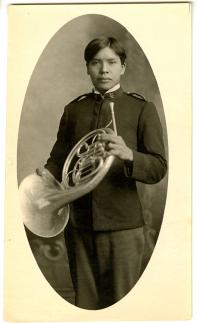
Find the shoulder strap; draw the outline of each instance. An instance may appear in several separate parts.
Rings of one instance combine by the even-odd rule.
[[[80,101],[85,98],[91,95],[91,93],[85,93],[87,94],[83,94],[79,96],[70,102],[71,103]]]
[[[133,92],[126,92],[126,94],[133,97],[141,100],[146,101],[145,97],[137,93]]]

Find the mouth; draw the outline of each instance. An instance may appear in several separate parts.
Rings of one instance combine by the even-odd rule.
[[[103,82],[108,82],[112,80],[109,78],[98,78],[98,81]]]

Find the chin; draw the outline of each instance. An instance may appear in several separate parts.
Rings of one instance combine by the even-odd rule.
[[[99,92],[103,93],[107,91],[113,87],[114,86],[102,86],[97,88]]]

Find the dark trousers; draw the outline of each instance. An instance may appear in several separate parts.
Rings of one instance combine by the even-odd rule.
[[[65,236],[68,253],[69,263],[72,280],[75,291],[75,305],[81,308],[95,310],[107,307],[117,302],[129,292],[138,280],[140,276],[144,250],[145,242],[143,227],[141,228],[118,231],[100,232],[87,231],[75,229],[68,225],[65,232]]]

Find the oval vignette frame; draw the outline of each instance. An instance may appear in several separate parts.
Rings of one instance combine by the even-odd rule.
[[[152,69],[142,49],[132,35],[118,22],[104,15],[87,14],[73,19],[60,28],[50,40],[41,54],[34,69],[28,85],[22,109],[18,135],[17,168],[18,185],[28,175],[34,172],[36,168],[41,167],[45,164],[56,138],[59,122],[65,105],[81,94],[91,92],[91,82],[86,72],[86,68],[83,56],[85,46],[93,39],[102,35],[112,36],[120,40],[126,49],[127,55],[127,64],[126,71],[121,83],[125,91],[139,93],[149,100],[155,103],[161,121],[166,152],[168,151],[166,126],[163,106],[157,82]],[[32,252],[43,275],[60,296],[73,304],[74,300],[74,294],[68,266],[63,233],[54,238],[44,238],[38,237],[26,229],[27,236]],[[148,246],[144,261],[144,270],[147,265],[152,254],[154,245],[157,241],[162,223],[166,200],[168,179],[166,175],[159,183],[152,185],[137,183],[138,190],[142,204],[146,226],[146,234]]]

